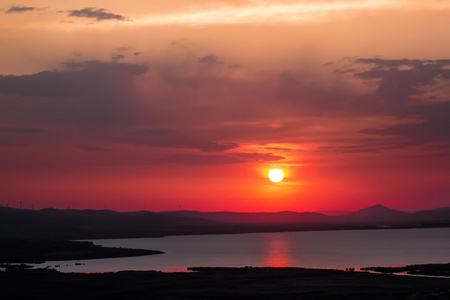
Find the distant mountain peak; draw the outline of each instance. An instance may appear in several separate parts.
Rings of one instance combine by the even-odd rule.
[[[365,217],[386,217],[399,216],[407,214],[406,212],[401,211],[389,208],[380,204],[377,204],[348,214],[346,214],[350,216]]]

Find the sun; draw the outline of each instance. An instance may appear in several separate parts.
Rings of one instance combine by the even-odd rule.
[[[282,181],[284,177],[284,173],[283,170],[279,169],[273,169],[269,171],[269,179],[273,182],[278,182]]]

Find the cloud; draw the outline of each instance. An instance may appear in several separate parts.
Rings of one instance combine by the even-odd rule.
[[[232,153],[225,155],[173,155],[162,158],[154,161],[157,163],[169,163],[178,164],[201,165],[206,165],[229,164],[235,164],[255,162],[259,162],[278,161],[284,159],[284,157],[274,155],[270,153]]]
[[[34,142],[38,141],[41,133],[47,133],[47,131],[42,129],[37,128],[15,127],[0,127],[0,147],[21,146],[27,145]]]
[[[128,135],[119,141],[120,143],[135,144],[140,145],[138,144],[154,147],[186,148],[187,149],[199,149],[204,152],[218,152],[233,149],[239,147],[236,143],[225,143],[221,144],[199,139],[193,139],[173,130],[151,129],[140,129]]]
[[[304,1],[282,0],[275,1],[265,0],[251,1],[182,1],[177,10],[173,12],[153,12],[150,14],[143,13],[138,20],[139,23],[151,25],[159,25],[180,24],[187,25],[191,24],[200,25],[225,24],[246,24],[291,23],[299,23],[323,20],[329,20],[330,15],[348,14],[349,11],[365,11],[368,9],[392,9],[397,10],[401,7],[410,9],[410,1],[400,6],[399,1],[336,1],[332,0],[320,1]],[[209,3],[206,5],[198,5],[199,2]],[[424,7],[431,8],[433,4]]]
[[[113,62],[114,61],[117,61],[121,59],[125,58],[125,56],[120,54],[116,54],[116,55],[112,57]]]
[[[208,64],[215,64],[220,63],[220,62],[217,56],[213,55],[209,55],[207,56],[199,57],[198,60],[199,63]]]
[[[343,153],[378,153],[379,151],[378,147],[372,147],[369,145],[353,145],[355,146],[327,147],[329,146],[323,147],[319,147],[318,151],[338,154]]]
[[[444,153],[440,152],[442,153],[432,153],[420,155],[409,155],[405,157],[412,158],[438,158],[445,157],[443,158],[450,157],[450,153]]]
[[[278,147],[266,147],[264,148],[268,150],[281,151],[291,151],[294,150],[290,148]]]
[[[92,18],[98,20],[96,21],[109,20],[127,20],[127,18],[121,15],[117,14],[110,13],[108,12],[104,9],[102,8],[89,7],[79,10],[71,10],[67,12],[69,12],[69,16],[74,17]]]
[[[0,133],[11,133],[26,134],[30,134],[46,132],[45,130],[33,128],[23,128],[11,127],[7,127],[5,128],[0,128]]]
[[[25,12],[32,11],[36,9],[35,7],[31,7],[17,6],[10,6],[12,7],[5,12],[5,13],[9,14],[10,13],[20,13]]]
[[[65,70],[57,71],[45,71],[29,75],[16,75],[0,76],[0,101],[0,117],[4,120],[16,121],[18,119],[42,122],[53,122],[71,124],[89,128],[98,127],[122,126],[133,123],[134,113],[139,113],[130,102],[130,98],[133,98],[133,82],[134,78],[147,72],[148,68],[144,65],[113,62],[87,61],[82,62],[68,61],[63,64]]]
[[[108,151],[108,149],[106,148],[94,146],[90,146],[86,145],[87,146],[81,146],[78,148],[88,151],[100,151],[98,152],[104,151]]]
[[[379,80],[378,87],[376,94],[380,99],[384,99],[386,105],[390,108],[401,107],[405,104],[412,101],[412,96],[418,96],[424,93],[426,87],[431,85],[439,78],[446,80],[450,80],[450,60],[410,60],[406,59],[398,60],[386,60],[376,58],[372,59],[356,59],[355,63],[373,66],[368,70],[353,73],[358,78],[368,80]]]
[[[20,124],[24,127],[47,126],[76,127],[90,132],[92,136],[85,141],[79,139],[75,145],[90,145],[96,137],[103,141],[163,148],[192,149],[204,152],[218,152],[236,149],[241,144],[254,144],[315,143],[314,149],[325,140],[330,148],[322,148],[309,154],[378,152],[383,150],[436,141],[448,143],[449,135],[443,128],[450,127],[447,119],[449,92],[445,84],[448,80],[448,62],[444,60],[404,60],[354,59],[342,69],[351,70],[344,74],[336,72],[315,77],[311,70],[291,69],[254,72],[244,68],[239,69],[228,68],[225,62],[213,67],[202,65],[223,61],[214,55],[200,56],[193,54],[181,61],[174,57],[150,60],[151,70],[147,65],[93,61],[64,61],[61,70],[44,71],[35,74],[0,76],[0,117],[8,124]],[[226,153],[225,157],[215,157],[217,161],[242,161],[247,159]],[[439,90],[434,86],[440,81],[445,83]],[[174,156],[174,160],[185,160],[189,158]],[[102,130],[102,136],[95,136],[96,130]],[[199,161],[211,159],[200,156]],[[284,149],[267,149],[271,152]],[[437,96],[429,99],[428,94]],[[176,154],[186,154],[180,150]],[[367,83],[367,89],[362,84]]]
[[[386,136],[397,136],[407,138],[411,144],[417,144],[450,140],[450,117],[450,91],[444,87],[450,85],[450,60],[446,59],[436,60],[411,60],[407,59],[395,60],[386,60],[378,58],[371,59],[356,59],[355,64],[371,66],[368,70],[354,72],[354,77],[365,80],[375,81],[377,85],[376,91],[359,102],[369,110],[382,114],[397,115],[400,121],[409,117],[414,117],[422,121],[408,124],[401,123],[387,126],[381,128],[368,128],[361,131],[366,134]],[[437,82],[444,82],[443,87],[436,87]]]
[[[8,75],[6,76],[0,75],[0,94],[10,94],[26,96],[39,96],[43,97],[84,95],[92,93],[96,94],[98,90],[104,88],[109,84],[106,79],[117,77],[124,79],[145,73],[148,69],[145,65],[141,65],[121,63],[114,62],[110,63],[97,61],[86,61],[82,62],[72,61],[66,61],[63,64],[67,71],[45,71],[29,75]]]
[[[443,103],[439,103],[427,105],[422,105],[420,108],[412,109],[411,110],[421,114],[425,119],[421,124],[401,124],[389,126],[382,128],[371,128],[360,131],[363,133],[375,135],[389,135],[406,137],[413,143],[425,143],[441,141],[450,141],[450,118],[448,117],[450,113],[450,102]]]
[[[239,158],[247,162],[261,162],[272,161],[276,161],[284,159],[284,157],[280,156],[273,155],[272,153],[231,153],[230,156],[234,156]]]

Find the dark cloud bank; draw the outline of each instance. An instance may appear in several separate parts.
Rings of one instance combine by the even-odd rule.
[[[195,149],[205,152],[221,152],[239,147],[236,143],[216,143],[200,138],[192,138],[176,130],[147,128],[135,130],[126,130],[134,126],[141,109],[136,104],[133,79],[147,72],[149,68],[144,65],[113,62],[87,61],[82,62],[72,61],[63,62],[64,70],[60,71],[46,71],[28,75],[17,75],[0,76],[0,106],[3,108],[0,112],[2,119],[11,122],[15,122],[20,119],[37,123],[44,123],[51,126],[64,127],[74,125],[83,130],[87,129],[89,133],[83,133],[81,137],[86,134],[93,135],[109,132],[107,139],[112,143],[118,143],[180,149]],[[41,129],[4,127],[0,129],[0,133],[38,133]],[[104,147],[86,145],[78,148],[89,151],[106,151]],[[3,143],[3,146],[14,144],[10,136],[8,142]],[[124,131],[128,132],[119,138],[113,138]]]
[[[33,128],[14,128],[9,127],[5,128],[0,128],[0,133],[9,133],[26,134],[30,134],[46,132],[45,130]]]
[[[222,152],[235,149],[239,146],[231,136],[243,140],[257,136],[265,143],[291,141],[302,142],[298,129],[309,124],[287,122],[274,129],[265,125],[245,127],[246,122],[258,124],[268,124],[274,120],[313,116],[327,118],[331,116],[347,117],[372,116],[393,116],[398,118],[398,124],[377,128],[366,128],[359,132],[368,137],[343,147],[320,147],[319,151],[333,153],[379,152],[383,150],[427,143],[440,143],[440,151],[447,151],[450,139],[450,92],[448,88],[435,89],[436,83],[450,81],[450,60],[385,60],[376,58],[351,60],[351,69],[337,70],[337,74],[345,74],[376,87],[373,92],[356,97],[350,87],[340,86],[327,89],[317,84],[305,83],[292,72],[270,73],[250,81],[232,79],[222,67],[216,75],[214,65],[221,67],[219,57],[209,55],[198,59],[196,65],[209,64],[208,70],[201,69],[197,72],[182,66],[152,70],[147,65],[93,61],[65,61],[62,70],[45,71],[29,75],[14,75],[0,76],[0,116],[4,123],[0,125],[0,133],[8,136],[8,142],[2,145],[12,145],[12,136],[39,133],[51,126],[62,127],[76,127],[111,143],[182,149],[204,152]],[[220,155],[176,154],[161,158],[159,163],[178,163],[198,165],[280,160],[284,158],[268,153],[227,153]],[[138,77],[147,80],[148,91],[138,102],[135,81]],[[95,146],[82,140],[77,142],[84,150],[101,152],[109,147]],[[401,122],[412,117],[417,118],[420,122]],[[237,124],[226,127],[215,126],[221,123]],[[400,137],[396,140],[390,139],[385,141],[385,137]],[[213,140],[232,141],[217,143]],[[116,51],[129,51],[123,47]],[[184,124],[195,124],[190,127]]]
[[[129,134],[119,142],[131,144],[139,144],[156,147],[184,148],[189,149],[198,149],[204,152],[216,152],[230,150],[238,147],[238,145],[234,143],[219,144],[204,140],[190,138],[176,131],[172,130],[150,129],[141,129]]]
[[[148,66],[142,65],[119,63],[108,63],[96,61],[75,62],[71,61],[64,63],[64,71],[46,71],[28,75],[15,76],[17,75],[0,76],[0,93],[9,97],[0,99],[1,110],[0,115],[2,119],[11,121],[23,119],[32,120],[38,122],[53,122],[71,124],[86,128],[109,127],[123,126],[132,123],[134,109],[131,102],[125,100],[133,96],[133,78],[147,72]]]
[[[450,60],[386,60],[374,58],[375,59],[356,59],[356,63],[371,66],[368,70],[360,72],[354,72],[355,77],[365,80],[375,80],[379,83],[375,94],[363,100],[364,104],[375,111],[389,115],[396,115],[400,119],[412,116],[419,116],[424,120],[418,124],[402,124],[394,125],[383,128],[371,128],[363,130],[362,133],[387,136],[391,135],[405,137],[412,143],[444,142],[450,140],[450,96],[446,90],[432,90],[433,85],[439,80],[444,81],[450,80]],[[435,93],[440,93],[443,100],[438,102],[433,102],[434,96],[428,94],[430,90]],[[416,103],[416,98],[425,95],[429,97],[422,103]]]

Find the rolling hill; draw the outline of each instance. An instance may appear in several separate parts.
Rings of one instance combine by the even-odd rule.
[[[168,211],[162,212],[139,211],[135,212],[120,212],[108,210],[63,210],[53,209],[31,210],[0,207],[0,239],[37,239],[60,240],[157,237],[176,235],[215,234],[234,233],[289,231],[321,230],[364,229],[373,229],[381,227],[403,228],[424,227],[450,227],[450,207],[409,213],[396,210],[380,205],[376,205],[360,210],[342,215],[330,216],[318,213],[289,211],[268,213],[264,212],[253,213],[231,212]]]

